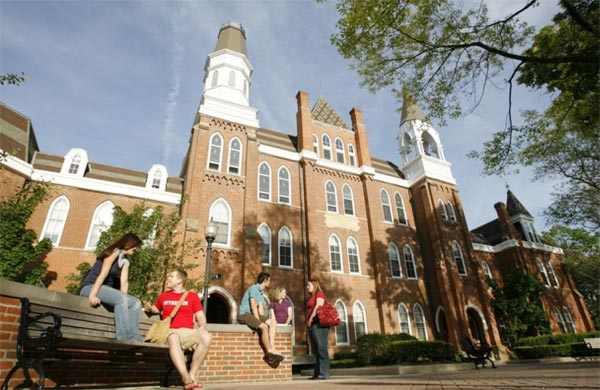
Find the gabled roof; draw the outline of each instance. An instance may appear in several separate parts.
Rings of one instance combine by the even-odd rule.
[[[311,111],[311,115],[313,119],[322,122],[338,127],[346,129],[351,129],[351,127],[347,125],[323,97],[319,97],[317,101],[313,107]]]
[[[506,203],[509,216],[524,215],[533,218],[532,216],[512,192],[511,190],[507,190],[507,201]]]

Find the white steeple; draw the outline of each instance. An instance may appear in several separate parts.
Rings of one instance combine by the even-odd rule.
[[[451,164],[445,160],[443,146],[440,140],[439,133],[426,121],[425,117],[420,109],[406,93],[404,98],[398,138],[402,160],[400,168],[403,172],[407,180],[414,182],[425,176],[431,178],[437,179],[454,184],[456,183],[451,171]]]
[[[258,109],[251,107],[249,102],[250,88],[250,79],[253,69],[247,55],[245,31],[241,25],[233,22],[222,25],[214,51],[208,55],[205,68],[204,90],[199,109],[199,113],[254,127],[259,127],[259,122],[257,118]]]

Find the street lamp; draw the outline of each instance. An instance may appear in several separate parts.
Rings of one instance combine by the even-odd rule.
[[[211,258],[212,244],[215,239],[217,234],[218,226],[211,218],[210,222],[205,226],[205,238],[207,242],[207,250],[205,272],[205,277],[203,299],[203,308],[205,315],[207,315],[208,297],[208,287],[210,279],[210,266]]]

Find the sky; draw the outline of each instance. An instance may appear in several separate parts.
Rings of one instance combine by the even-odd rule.
[[[311,0],[239,0],[235,1],[97,0],[62,1],[54,0],[0,0],[0,74],[25,72],[28,78],[22,86],[0,86],[0,100],[31,119],[42,152],[63,156],[74,147],[86,149],[90,161],[144,171],[157,163],[165,165],[170,176],[178,176],[188,145],[191,127],[202,95],[207,55],[214,49],[220,26],[231,21],[240,22],[246,31],[248,56],[254,68],[250,93],[251,106],[258,108],[261,127],[289,134],[296,135],[296,94],[300,89],[309,93],[311,107],[322,95],[346,122],[350,123],[349,112],[354,106],[362,110],[372,156],[401,165],[397,137],[401,104],[386,90],[372,94],[359,86],[360,78],[330,42],[338,17],[333,0],[318,4]],[[496,218],[494,203],[506,201],[507,184],[536,220],[538,232],[548,229],[541,214],[549,204],[553,185],[561,183],[533,181],[530,169],[506,177],[482,176],[482,163],[466,156],[470,150],[480,150],[493,132],[505,128],[508,96],[506,89],[488,89],[485,98],[475,112],[441,126],[434,125],[440,136],[460,193],[469,228],[473,229]],[[513,104],[515,113],[524,108],[543,108],[549,100],[542,92],[517,89]],[[542,5],[524,14],[524,20],[538,26],[549,23],[557,8],[554,1],[544,0]],[[488,1],[491,15],[503,16],[503,12],[520,8],[522,0]],[[473,0],[461,0],[467,6]]]

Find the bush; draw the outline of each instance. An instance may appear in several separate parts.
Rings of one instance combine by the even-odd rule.
[[[600,331],[590,331],[592,332],[580,333],[573,333],[549,335],[545,335],[533,337],[520,338],[515,344],[515,349],[518,347],[528,347],[550,345],[558,345],[579,343],[583,342],[583,338],[600,337]]]
[[[518,357],[520,359],[536,359],[552,357],[569,357],[572,353],[572,349],[576,346],[580,345],[580,343],[574,343],[572,344],[547,345],[525,346],[515,347],[514,352]]]
[[[361,363],[366,365],[371,364],[379,365],[382,364],[390,364],[395,363],[395,356],[390,356],[389,346],[391,342],[406,340],[416,340],[416,338],[408,334],[403,333],[397,334],[386,334],[373,333],[360,336],[357,340],[357,348],[358,358]]]
[[[390,355],[392,355],[397,362],[404,363],[411,363],[429,361],[427,362],[450,361],[455,361],[458,354],[458,352],[455,346],[442,341],[398,341],[390,343]]]

